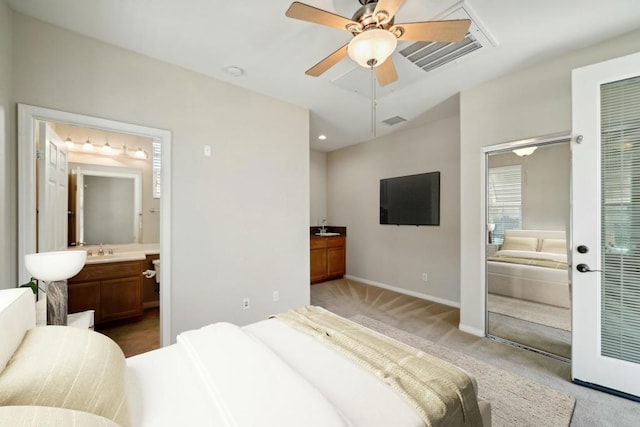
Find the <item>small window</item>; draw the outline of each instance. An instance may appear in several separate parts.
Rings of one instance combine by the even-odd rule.
[[[488,222],[496,225],[493,234],[493,243],[498,244],[503,244],[505,230],[517,230],[521,229],[522,216],[521,212],[522,196],[521,198],[522,186],[522,178],[521,165],[490,168],[488,176],[489,180],[488,191]]]
[[[161,144],[155,140],[152,144],[152,150],[153,180],[152,190],[153,192],[153,198],[160,198],[161,192]]]

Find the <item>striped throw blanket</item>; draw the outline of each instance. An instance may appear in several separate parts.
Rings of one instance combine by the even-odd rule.
[[[293,327],[309,334],[324,342],[374,374],[398,392],[420,415],[427,426],[483,426],[472,381],[466,374],[451,364],[336,315],[319,307],[308,306],[273,316]]]

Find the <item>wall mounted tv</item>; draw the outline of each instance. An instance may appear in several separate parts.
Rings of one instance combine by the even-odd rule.
[[[380,224],[403,225],[439,225],[440,213],[440,171],[385,179],[380,179]]]

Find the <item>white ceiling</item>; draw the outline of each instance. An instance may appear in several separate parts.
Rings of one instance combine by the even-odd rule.
[[[371,102],[367,94],[356,94],[331,82],[357,67],[348,57],[319,78],[305,76],[307,69],[350,40],[351,35],[347,32],[284,17],[291,0],[6,0],[14,10],[88,36],[214,77],[310,109],[311,113],[310,140],[312,149],[328,151],[371,139]],[[459,92],[514,70],[577,48],[584,47],[640,27],[640,0],[465,0],[464,7],[498,45],[440,70],[404,79],[399,66],[400,81],[392,84],[378,101],[377,117],[379,121],[398,115],[407,118],[409,122],[392,127],[379,123],[377,137],[421,121],[428,110]],[[396,23],[422,21],[438,17],[456,5],[456,0],[407,0],[396,16]],[[350,18],[360,5],[358,0],[304,0],[309,4]],[[242,67],[246,74],[235,78],[224,71],[227,66]],[[355,73],[364,73],[359,79],[369,79],[368,70],[360,69]],[[327,135],[327,141],[318,141],[317,136],[322,133]],[[396,53],[394,59],[397,63],[405,60]]]

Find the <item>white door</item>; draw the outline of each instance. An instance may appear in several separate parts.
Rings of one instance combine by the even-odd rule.
[[[572,377],[576,382],[612,390],[640,397],[640,53],[624,57],[574,70],[572,76],[572,272],[573,310]]]
[[[68,206],[68,161],[66,144],[53,130],[46,122],[39,122],[38,143],[38,216],[37,224],[38,230],[38,252],[61,250],[67,248]]]

